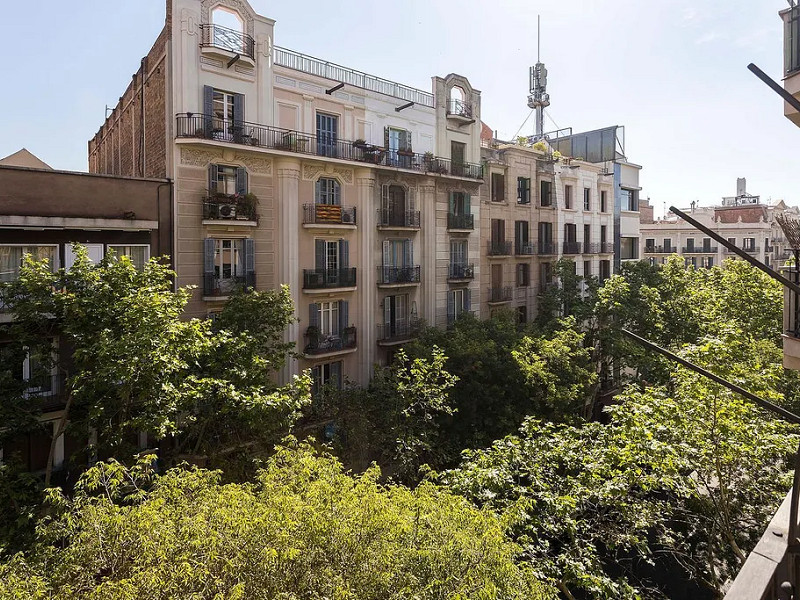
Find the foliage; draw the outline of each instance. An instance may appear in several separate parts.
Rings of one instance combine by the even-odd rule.
[[[577,322],[589,335],[591,340],[593,336],[592,322],[597,295],[598,285],[596,278],[585,278],[577,273],[575,261],[563,257],[554,264],[554,276],[557,283],[547,288],[539,294],[535,323],[538,329],[543,332],[551,332],[560,328],[559,317],[574,316]]]
[[[6,594],[29,597],[78,598],[261,598],[268,599],[319,598],[364,599],[417,598],[552,599],[552,590],[535,580],[530,569],[514,564],[518,548],[504,538],[504,525],[490,512],[472,507],[468,502],[427,482],[413,491],[399,486],[379,486],[377,467],[355,477],[347,474],[333,457],[315,454],[308,445],[279,448],[252,485],[220,484],[219,472],[176,469],[154,479],[142,465],[136,473],[101,463],[82,477],[73,499],[54,497],[61,514],[42,530],[42,542],[32,555],[16,558],[2,569]],[[146,492],[138,493],[143,475],[150,486]]]

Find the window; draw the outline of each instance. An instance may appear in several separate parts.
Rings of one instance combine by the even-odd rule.
[[[564,239],[565,243],[573,243],[577,242],[577,225],[568,223],[564,225]]]
[[[553,282],[553,272],[552,263],[548,262],[540,263],[540,287],[544,289],[550,286]]]
[[[388,338],[408,334],[409,320],[409,298],[408,294],[387,296],[383,301],[383,315],[384,338]]]
[[[453,192],[451,195],[451,208],[452,214],[461,216],[470,214],[470,196],[464,192]]]
[[[413,266],[413,241],[409,239],[392,239],[383,241],[383,267],[409,267]]]
[[[28,254],[35,260],[47,259],[50,267],[53,272],[57,270],[59,266],[58,246],[54,245],[43,246],[35,245],[2,245],[0,248],[0,282],[7,282],[17,280],[24,255]]]
[[[531,178],[518,177],[517,180],[517,202],[520,204],[530,204]]]
[[[206,238],[205,243],[204,276],[204,295],[209,296],[226,295],[233,291],[237,286],[251,287],[255,285],[254,250],[254,241],[250,239],[224,239]]]
[[[606,244],[607,242],[607,226],[605,225],[601,225],[600,232],[600,238],[601,244]]]
[[[572,209],[572,185],[565,185],[564,191],[565,201],[565,209]]]
[[[491,219],[491,241],[492,245],[501,244],[505,241],[505,221],[502,219]]]
[[[600,194],[600,211],[603,212],[607,212],[607,192],[605,191],[601,191]]]
[[[331,388],[337,390],[342,389],[342,360],[313,366],[311,371],[312,377],[312,397],[319,398],[324,392],[324,388]]]
[[[670,238],[664,238],[663,241],[664,251],[665,253],[669,253],[672,251],[672,247],[671,240]]]
[[[532,254],[532,250],[530,249],[529,230],[529,225],[527,221],[515,221],[515,245],[517,254]]]
[[[450,265],[466,265],[468,255],[467,240],[452,240],[450,244]]]
[[[462,288],[449,291],[448,294],[448,300],[447,313],[448,323],[452,324],[460,315],[471,310],[471,290],[467,288]]]
[[[611,269],[611,264],[609,260],[600,260],[599,280],[601,284],[610,277]]]
[[[621,210],[626,211],[638,211],[638,191],[636,190],[621,188]]]
[[[215,241],[214,276],[221,288],[224,283],[230,292],[236,279],[244,275],[243,252],[243,240],[221,239]]]
[[[750,237],[748,238],[744,238],[742,247],[744,251],[754,252],[756,249],[755,238]]]
[[[591,277],[591,261],[584,261],[583,266],[583,278],[587,278]]]
[[[702,247],[704,252],[710,252],[711,250],[711,239],[709,238],[703,238],[702,241]]]
[[[734,246],[736,246],[736,238],[734,237],[730,237],[726,239],[728,240],[727,241]]]
[[[465,160],[466,144],[454,141],[451,141],[451,171],[453,175],[457,175],[459,176],[464,174],[464,164]]]
[[[590,252],[591,232],[591,224],[584,224],[583,239],[584,248],[584,252]]]
[[[646,251],[651,252],[653,252],[655,248],[655,239],[653,238],[646,238],[645,241],[645,247]]]
[[[544,207],[548,207],[552,206],[552,181],[542,180],[540,183],[540,206]]]
[[[339,312],[340,301],[324,301],[317,304],[319,329],[321,334],[329,337],[334,336],[338,336],[340,331]]]
[[[505,199],[505,178],[503,173],[492,173],[491,178],[491,200],[494,202],[503,202]]]
[[[591,209],[591,189],[589,188],[584,188],[584,197],[583,208],[587,211]]]
[[[316,183],[316,204],[327,205],[340,205],[340,186],[338,181],[333,178],[320,178]]]
[[[217,194],[233,195],[237,193],[246,193],[246,169],[232,166],[220,165],[209,165],[209,194]]]
[[[701,260],[701,266],[705,268],[712,268],[714,265],[714,258],[712,257],[702,257]]]
[[[530,284],[530,265],[527,263],[518,263],[516,267],[516,283],[517,287],[528,287]]]
[[[113,250],[117,257],[126,256],[128,257],[137,269],[142,270],[145,264],[149,259],[149,245],[128,245],[124,246],[120,245],[109,245],[107,249]]]
[[[620,245],[621,253],[620,258],[623,260],[632,260],[638,258],[638,239],[634,237],[620,237]]]
[[[517,322],[521,324],[527,323],[527,306],[522,305],[517,307]]]
[[[693,252],[695,248],[694,247],[694,238],[687,238],[686,243],[686,251],[689,252]]]
[[[403,129],[392,127],[386,127],[384,130],[384,142],[385,146],[388,150],[388,159],[392,165],[401,167],[410,168],[411,164],[412,142],[412,136],[411,132]]]
[[[540,221],[538,225],[538,252],[541,254],[554,254],[555,252],[553,236],[553,223]]]
[[[322,113],[316,113],[317,154],[323,156],[334,157],[338,156],[337,148],[338,134],[338,116]]]

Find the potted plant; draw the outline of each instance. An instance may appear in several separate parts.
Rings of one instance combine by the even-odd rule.
[[[359,138],[352,142],[352,146],[363,149],[367,146],[367,144],[366,140]]]
[[[306,335],[308,342],[305,351],[311,351],[315,350],[319,347],[322,336],[321,332],[318,326],[312,325],[306,329]]]
[[[237,213],[237,219],[241,214],[241,218],[245,220],[255,220],[256,207],[258,203],[258,199],[256,195],[252,193],[248,193],[242,196],[237,196],[237,204],[240,210]]]

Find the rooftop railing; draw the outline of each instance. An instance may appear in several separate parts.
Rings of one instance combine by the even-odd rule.
[[[356,87],[395,97],[429,107],[434,107],[434,96],[430,93],[349,68],[281,47],[275,46],[273,50],[274,64]]]
[[[431,173],[483,180],[483,167],[479,164],[458,161],[434,156],[430,153],[416,153],[409,151],[393,150],[366,143],[361,140],[352,141],[340,139],[334,135],[320,136],[237,120],[229,121],[209,115],[197,113],[182,113],[177,115],[177,138],[198,138],[237,144],[373,164],[386,167],[401,168],[427,173]]]

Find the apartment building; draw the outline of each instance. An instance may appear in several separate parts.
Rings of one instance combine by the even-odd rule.
[[[47,258],[52,269],[69,268],[74,260],[72,242],[86,244],[91,260],[100,261],[109,250],[128,257],[139,266],[153,256],[172,255],[171,183],[164,179],[137,179],[54,170],[27,151],[23,150],[0,160],[0,282],[13,281],[18,275],[23,255],[30,254],[38,258]],[[0,450],[0,459],[14,455],[32,472],[43,470],[46,466],[52,435],[52,428],[61,416],[64,405],[63,384],[69,372],[69,349],[54,335],[52,353],[60,358],[57,367],[35,356],[28,356],[17,369],[18,377],[29,385],[27,393],[41,402],[43,421],[50,427],[39,433],[21,436]],[[56,470],[66,466],[68,457],[85,446],[86,440],[77,440],[62,435],[56,443],[54,462]],[[0,354],[6,327],[13,317],[0,306]]]
[[[800,216],[800,211],[795,207],[787,207],[783,201],[772,204],[763,203],[760,198],[747,192],[745,178],[738,178],[736,196],[724,197],[719,205],[701,208],[695,204],[685,210],[694,218],[718,234],[772,268],[779,269],[792,254],[776,216]],[[641,255],[653,264],[663,264],[669,255],[677,254],[685,258],[687,266],[711,268],[727,258],[737,258],[734,253],[705,236],[692,226],[676,216],[671,214],[659,220],[641,220]]]
[[[499,308],[511,308],[522,323],[536,315],[536,298],[555,282],[554,265],[561,257],[572,260],[579,275],[598,278],[601,282],[617,271],[622,260],[638,259],[638,165],[628,163],[616,143],[616,128],[583,134],[553,135],[547,142],[505,143],[485,137],[483,150],[486,178],[481,197],[481,315],[487,317]],[[597,153],[579,149],[581,144],[592,147],[610,135],[614,144]],[[555,154],[555,146],[571,152],[580,151],[579,158]]]
[[[235,288],[269,289],[289,284],[299,320],[286,334],[305,355],[285,368],[284,379],[309,367],[317,384],[368,381],[375,363],[387,361],[398,345],[410,339],[418,322],[443,326],[471,307],[472,296],[478,297],[480,204],[477,200],[483,176],[480,153],[480,94],[464,76],[433,77],[430,91],[416,89],[275,45],[275,21],[256,13],[245,0],[167,0],[165,26],[117,106],[88,145],[91,172],[173,178],[178,285],[196,285],[188,310],[193,317],[215,313]]]

